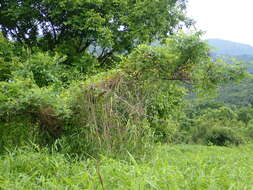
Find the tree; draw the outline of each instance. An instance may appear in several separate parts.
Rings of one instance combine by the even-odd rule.
[[[0,81],[6,81],[10,78],[11,72],[12,60],[14,57],[13,53],[14,51],[14,47],[12,43],[5,39],[1,33],[0,34]]]
[[[73,1],[59,0],[2,0],[0,3],[0,27],[5,37],[9,37],[29,46],[37,46],[47,51],[57,49],[71,57],[82,54],[87,51],[91,52],[95,52],[100,63],[104,64],[107,59],[118,53],[129,53],[133,48],[142,43],[163,39],[168,33],[172,33],[184,25],[190,25],[191,21],[185,16],[184,11],[186,7],[186,0],[145,0],[141,1],[131,0],[77,0]]]

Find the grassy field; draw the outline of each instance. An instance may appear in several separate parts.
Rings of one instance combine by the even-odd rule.
[[[104,157],[98,162],[92,159],[83,161],[74,160],[62,154],[54,153],[49,154],[48,152],[43,150],[37,151],[20,150],[1,156],[0,161],[0,189],[13,190],[77,190],[81,189],[98,190],[182,190],[223,190],[227,189],[232,190],[248,190],[253,189],[253,145],[229,148],[221,147],[210,147],[186,145],[179,145],[175,146],[157,146],[151,155],[136,159],[130,154],[126,152],[126,158],[122,161]]]

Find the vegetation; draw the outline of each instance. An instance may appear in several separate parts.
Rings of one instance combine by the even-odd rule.
[[[14,58],[18,62],[12,67],[8,67],[10,75],[8,79],[1,82],[1,131],[2,135],[1,146],[9,148],[25,144],[28,140],[41,145],[49,145],[59,138],[65,144],[63,151],[80,154],[84,152],[94,154],[104,150],[113,153],[131,149],[141,150],[140,146],[144,145],[150,141],[174,142],[178,138],[188,139],[181,132],[181,117],[183,117],[184,97],[189,90],[194,91],[200,94],[211,92],[220,83],[224,83],[244,77],[243,67],[212,62],[208,54],[208,46],[199,39],[199,33],[191,36],[180,34],[170,36],[161,47],[155,47],[144,45],[139,46],[130,55],[122,57],[121,61],[116,68],[86,78],[78,81],[73,74],[67,71],[62,62],[65,59],[57,55],[50,55],[41,52],[30,55],[23,62],[21,57]],[[238,144],[243,141],[233,135],[222,140],[221,144],[227,143]],[[225,118],[218,119],[213,122],[222,127]],[[230,128],[216,131],[214,135],[221,132],[229,135]],[[209,140],[216,145],[215,140]],[[211,128],[203,124],[204,128]],[[206,118],[200,119],[206,122]],[[193,129],[187,124],[189,129]],[[192,124],[198,126],[200,124]]]
[[[227,62],[230,63],[234,60],[236,59],[244,62],[247,66],[247,71],[251,73],[252,73],[253,49],[253,47],[248,45],[232,42],[223,40],[215,39],[211,39],[207,42],[213,47],[212,52],[212,57],[215,59],[222,59]],[[252,79],[251,77],[244,80],[239,83],[233,82],[220,86],[218,90],[218,95],[216,101],[224,103],[233,107],[241,108],[244,107],[252,107]]]
[[[234,61],[232,60],[236,59],[242,61],[248,65],[248,70],[251,74],[253,70],[252,62],[253,60],[253,47],[249,45],[233,42],[224,40],[216,39],[210,39],[209,38],[208,43],[212,48],[212,54],[211,52],[213,58],[220,58],[224,60],[229,63],[233,63]]]
[[[190,34],[183,33],[180,28],[184,26],[191,27],[192,21],[185,16],[186,2],[182,0],[136,1],[127,0],[107,1],[56,1],[46,0],[16,1],[4,0],[0,5],[0,52],[0,164],[7,166],[0,169],[0,189],[122,189],[128,187],[132,189],[166,189],[170,187],[176,189],[226,188],[249,187],[250,180],[237,184],[233,179],[239,174],[229,164],[236,160],[231,154],[238,153],[239,149],[194,146],[189,144],[198,144],[212,146],[239,146],[252,143],[253,119],[250,97],[237,105],[226,95],[222,96],[226,101],[221,100],[220,96],[214,99],[217,88],[248,80],[248,74],[245,67],[239,63],[228,64],[220,59],[210,58],[210,48],[206,42],[201,40],[201,32],[195,31]],[[220,171],[223,164],[219,153],[226,151],[229,162],[225,173]],[[196,162],[191,159],[197,152],[200,156]],[[217,151],[212,160],[208,158],[212,151]],[[168,147],[164,144],[188,144]],[[203,179],[207,176],[213,177],[211,182]],[[247,176],[247,172],[242,164],[241,171]],[[184,184],[180,183],[183,177],[187,178]],[[167,159],[172,165],[164,165]],[[159,46],[152,45],[159,40]],[[203,162],[216,163],[208,165]],[[245,151],[245,157],[250,156]],[[225,180],[220,181],[217,176]]]
[[[10,190],[57,189],[87,189],[91,190],[100,189],[110,189],[115,190],[124,189],[135,190],[139,189],[144,190],[155,189],[164,190],[171,189],[176,190],[185,189],[189,190],[196,189],[210,189],[214,190],[225,189],[239,190],[240,189],[251,189],[253,181],[251,172],[253,163],[252,154],[252,146],[234,148],[214,147],[207,147],[187,145],[178,145],[176,146],[157,146],[151,155],[142,155],[141,160],[137,159],[130,154],[126,154],[125,161],[116,160],[108,157],[103,157],[98,161],[91,158],[85,161],[71,160],[58,153],[48,153],[47,150],[21,150],[7,154],[0,159],[0,164],[6,166],[0,168],[1,181],[0,186],[3,189]]]
[[[186,7],[185,0],[159,0],[159,3],[155,0],[136,1],[128,0],[115,0],[93,1],[85,0],[69,1],[59,0],[55,1],[50,0],[36,1],[38,0],[26,1],[15,1],[7,0],[1,2],[0,6],[2,10],[0,14],[1,19],[0,23],[2,31],[5,37],[9,36],[17,41],[30,47],[38,47],[45,51],[56,51],[68,56],[67,64],[81,64],[84,68],[91,64],[84,60],[91,57],[84,53],[88,51],[94,52],[101,66],[109,64],[113,64],[113,61],[118,54],[129,53],[133,48],[143,43],[165,38],[168,32],[172,33],[184,23],[188,25],[192,22],[183,14]],[[9,15],[13,18],[9,21]]]

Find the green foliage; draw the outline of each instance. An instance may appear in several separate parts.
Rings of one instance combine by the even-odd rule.
[[[57,55],[53,57],[46,54],[40,53],[36,53],[38,54],[34,54],[29,58],[27,60],[23,65],[23,66],[22,70],[18,70],[15,74],[24,77],[28,77],[30,76],[28,75],[33,75],[31,77],[39,87],[50,86],[48,85],[59,84],[61,81],[63,75],[64,77],[64,66],[60,64],[66,59],[63,57],[57,56]]]
[[[247,130],[246,128],[247,135],[251,140],[253,137],[253,120],[250,120],[247,125]]]
[[[2,33],[0,33],[0,81],[7,81],[11,76],[11,72],[13,65],[12,60],[14,55],[13,52],[13,48],[14,50],[13,44],[12,44],[7,40],[3,37]]]
[[[214,61],[209,57],[210,47],[200,39],[202,33],[188,35],[176,31],[184,25],[191,25],[191,21],[184,14],[186,0],[146,0],[142,1],[122,0],[99,0],[95,1],[85,0],[68,1],[64,0],[22,1],[5,0],[1,2],[0,23],[1,32],[0,39],[0,154],[0,164],[6,167],[0,167],[0,189],[159,189],[218,189],[226,187],[232,188],[240,183],[229,186],[235,180],[230,176],[231,168],[225,171],[226,175],[218,172],[225,163],[217,163],[218,169],[211,164],[209,155],[205,157],[204,151],[197,151],[203,158],[193,163],[184,158],[196,156],[196,149],[181,147],[176,151],[172,148],[158,147],[156,151],[153,143],[194,143],[223,146],[238,145],[252,140],[253,126],[252,108],[233,109],[223,103],[205,101],[200,104],[189,102],[190,98],[185,98],[190,92],[192,96],[202,95],[203,100],[213,94],[219,85],[239,81],[245,77],[245,67],[238,63],[229,65],[218,59]],[[159,47],[147,45],[155,41],[161,42]],[[247,183],[241,183],[240,188],[248,187]],[[215,150],[222,150],[222,157],[225,150],[215,147]],[[214,184],[210,182],[209,177],[213,177]],[[170,167],[180,163],[176,169]],[[109,158],[116,158],[124,161],[113,160]],[[234,160],[229,156],[230,161],[234,164]],[[169,165],[163,166],[169,159]],[[84,157],[88,160],[80,162]],[[249,176],[247,172],[245,169],[245,176]]]
[[[169,37],[160,48],[140,44],[131,54],[121,59],[117,69],[97,74],[93,76],[82,75],[90,70],[96,73],[94,66],[95,60],[89,59],[89,55],[82,57],[92,63],[90,68],[83,68],[79,62],[73,63],[74,67],[67,67],[64,63],[65,57],[61,55],[37,52],[29,56],[24,60],[20,59],[19,63],[12,73],[12,77],[10,81],[1,82],[0,100],[1,108],[0,113],[3,133],[2,146],[6,147],[9,141],[9,147],[27,144],[24,137],[28,135],[34,138],[29,140],[40,145],[51,144],[58,138],[60,143],[59,148],[62,152],[80,155],[84,153],[96,156],[100,153],[111,155],[120,154],[126,151],[137,152],[141,153],[152,142],[163,142],[178,143],[182,142],[211,143],[219,145],[236,144],[242,143],[240,130],[228,127],[235,121],[241,125],[232,111],[221,108],[199,114],[190,125],[181,123],[183,115],[182,111],[185,105],[184,98],[189,89],[198,93],[202,92],[209,93],[213,91],[218,84],[242,78],[244,74],[242,68],[234,65],[228,66],[213,62],[208,55],[209,49],[205,42],[200,40],[200,34],[190,35],[181,33]],[[20,137],[15,141],[14,136]],[[82,80],[75,80],[80,76]],[[212,120],[208,118],[216,118]]]
[[[134,77],[140,76],[153,82],[160,81],[166,81],[166,80],[177,83],[182,82],[192,85],[193,90],[199,93],[209,93],[219,85],[227,82],[239,80],[245,77],[245,69],[241,64],[228,65],[220,60],[213,62],[208,54],[210,50],[208,46],[205,42],[200,40],[201,33],[197,33],[192,35],[187,35],[180,33],[169,37],[161,47],[141,46],[127,58],[126,70],[134,73]]]
[[[0,81],[6,81],[11,78],[11,72],[12,64],[8,62],[6,62],[2,59],[0,57]]]
[[[244,143],[243,137],[237,134],[233,129],[224,127],[221,128],[219,125],[218,127],[214,127],[206,133],[204,138],[207,144],[211,144],[219,146],[237,145]]]
[[[96,1],[84,0],[80,1],[50,0],[38,1],[34,0],[30,1],[16,1],[6,0],[1,2],[0,25],[5,37],[10,36],[19,42],[32,46],[37,46],[46,51],[55,49],[69,56],[69,62],[77,55],[82,56],[84,52],[92,51],[98,48],[99,50],[95,52],[102,67],[109,58],[121,53],[129,52],[140,43],[151,42],[166,37],[168,32],[172,33],[184,25],[191,25],[191,20],[186,17],[184,11],[186,9],[185,0],[147,0],[143,1],[121,0],[112,0]],[[12,21],[9,20],[9,15],[12,15]]]
[[[245,107],[243,108],[241,108],[239,109],[237,115],[238,113],[238,120],[242,121],[247,125],[250,121],[251,120],[253,119],[253,108],[247,107],[249,108]]]
[[[252,103],[253,105],[253,100],[252,93],[251,93],[253,88],[251,79],[246,79],[238,83],[229,83],[225,85],[222,85],[221,88],[219,88],[218,94],[217,101],[227,103],[225,104],[230,104],[231,106],[244,107],[251,107]]]
[[[4,37],[2,33],[0,33],[0,55],[3,60],[3,61],[8,62],[10,62],[12,59],[14,55],[13,51],[14,49],[14,44],[9,41],[6,39]]]
[[[0,82],[0,120],[1,136],[0,140],[1,152],[4,147],[13,147],[25,144],[30,141],[44,145],[49,144],[56,138],[62,134],[63,120],[68,119],[70,116],[71,112],[66,105],[67,98],[50,88],[40,88],[30,80],[21,78],[8,82]]]
[[[90,75],[95,73],[99,70],[94,67],[95,60],[91,59],[89,56],[85,56],[81,57],[77,62],[73,63],[73,68],[63,63],[66,61],[66,56],[57,53],[51,54],[49,52],[45,53],[39,52],[34,53],[26,58],[23,62],[16,64],[11,73],[12,78],[29,78],[35,82],[38,87],[45,87],[52,86],[56,89],[60,89],[63,87],[67,87],[74,81],[81,80],[87,78],[88,74]],[[88,62],[85,65],[84,62]],[[88,67],[88,63],[90,64]]]
[[[246,126],[244,123],[237,119],[238,115],[234,111],[227,107],[214,108],[216,109],[204,108],[196,113],[197,114],[191,116],[191,123],[188,122],[187,127],[181,129],[188,131],[188,139],[187,141],[191,142],[204,144],[208,145],[210,144],[222,146],[231,145],[238,145],[244,143],[248,140],[246,133]]]

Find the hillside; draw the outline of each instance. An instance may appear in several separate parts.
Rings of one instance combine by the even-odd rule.
[[[251,64],[248,69],[249,73],[253,73],[253,64],[252,66],[253,58],[253,46],[252,46],[245,44],[219,39],[208,39],[208,41],[209,45],[213,47],[212,56],[214,59],[217,58],[221,58],[225,60],[226,62],[231,63],[231,58],[235,58],[239,60],[244,61],[249,64]],[[216,101],[218,101],[222,102],[226,104],[240,106],[238,107],[252,106],[253,102],[253,93],[252,95],[253,84],[251,79],[247,79],[249,80],[244,80],[240,83],[232,83],[226,84],[219,88],[219,91],[218,96]]]
[[[235,58],[238,60],[244,61],[245,63],[250,64],[248,71],[252,73],[253,71],[253,67],[252,63],[253,59],[253,46],[252,46],[245,44],[235,42],[219,39],[209,39],[207,40],[209,44],[213,49],[211,53],[212,57],[217,58],[217,57],[221,57],[226,60],[224,61],[230,62],[231,58]]]
[[[245,44],[235,42],[219,39],[208,39],[208,42],[210,46],[214,47],[213,52],[217,54],[232,56],[250,55],[253,57],[253,46],[252,46]]]

